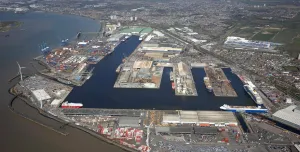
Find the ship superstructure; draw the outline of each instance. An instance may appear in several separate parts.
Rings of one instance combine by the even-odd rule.
[[[257,91],[257,88],[256,87],[251,81],[244,77],[238,75],[241,80],[244,84],[244,88],[245,90],[249,95],[255,102],[258,106],[262,106],[263,105],[263,101],[261,97]]]

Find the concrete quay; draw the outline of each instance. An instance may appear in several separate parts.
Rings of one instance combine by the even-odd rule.
[[[195,81],[194,83],[193,77],[190,66],[182,62],[181,62],[177,64],[174,64],[173,69],[173,73],[175,88],[175,95],[182,96],[198,96],[197,91],[195,85]]]
[[[228,80],[226,76],[221,68],[215,68],[207,66],[205,67],[204,68],[205,72],[207,76],[210,80],[212,84],[213,91],[215,96],[232,97],[237,97],[237,95],[235,91],[231,85],[229,80]]]

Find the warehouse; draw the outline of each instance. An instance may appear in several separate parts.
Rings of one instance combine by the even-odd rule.
[[[198,122],[200,126],[205,126],[206,124],[218,126],[236,126],[238,125],[237,120],[233,113],[232,112],[222,111],[199,111],[197,112],[198,118]]]
[[[168,113],[164,113],[162,123],[165,124],[196,124],[196,125],[204,127],[209,126],[237,126],[238,124],[237,120],[232,112],[222,111],[179,111],[176,113],[171,113],[173,114]]]
[[[155,129],[156,134],[160,133],[175,134],[189,134],[193,133],[197,134],[214,135],[218,133],[218,129],[215,127],[199,127],[183,126],[178,126],[174,127],[155,127],[156,131]]]
[[[112,35],[108,40],[107,38],[107,41],[112,42],[116,42],[120,41],[125,38],[125,35],[121,34],[114,34],[116,35]]]
[[[120,117],[119,120],[119,127],[140,127],[140,118],[138,117]]]
[[[273,118],[278,121],[284,124],[288,125],[297,129],[300,129],[300,107],[295,105],[292,105],[288,107],[280,110],[276,112],[272,115],[272,119]]]
[[[34,96],[38,101],[42,101],[47,100],[51,98],[48,94],[44,89],[38,89],[40,90],[36,90],[32,91],[32,92]]]

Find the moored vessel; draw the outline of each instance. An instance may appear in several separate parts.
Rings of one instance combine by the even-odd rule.
[[[261,97],[256,90],[256,88],[252,83],[251,81],[246,82],[249,84],[245,84],[244,87],[245,90],[248,94],[254,101],[258,106],[262,106],[263,104],[262,98]]]
[[[225,104],[219,108],[226,111],[237,112],[253,113],[267,113],[268,111],[268,109],[260,107],[261,106],[255,107],[257,106],[232,106]]]
[[[176,83],[172,82],[172,87],[173,91],[175,88],[175,84]]]
[[[61,108],[80,108],[84,105],[81,103],[70,103],[67,101],[63,103],[62,102]]]
[[[170,81],[173,82],[174,81],[173,72],[171,70],[170,75]]]
[[[204,83],[208,91],[211,92],[213,91],[210,80],[209,81],[209,77],[204,77]]]

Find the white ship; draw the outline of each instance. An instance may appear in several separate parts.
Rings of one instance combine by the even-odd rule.
[[[139,40],[142,41],[143,39],[142,35],[141,37],[140,35]]]
[[[247,81],[248,84],[245,84],[244,87],[245,90],[255,102],[258,106],[259,106],[263,105],[263,101],[261,97],[257,91],[256,92],[256,88],[251,81]]]
[[[64,108],[80,108],[84,105],[81,103],[70,103],[67,101],[63,103],[62,103],[61,107]]]
[[[253,113],[267,113],[268,111],[269,110],[265,108],[261,108],[259,105],[258,107],[252,106],[232,106],[225,104],[219,108],[226,111],[237,112]]]

